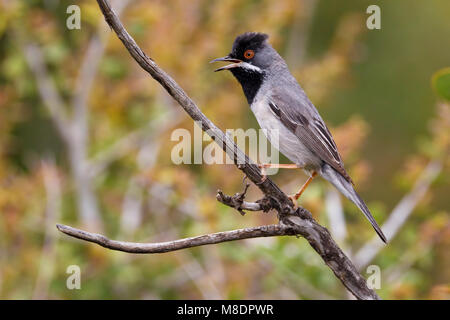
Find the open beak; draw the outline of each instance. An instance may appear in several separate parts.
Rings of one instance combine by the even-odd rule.
[[[218,69],[214,70],[214,72],[231,69],[237,67],[239,67],[243,61],[238,59],[232,58],[230,56],[226,56],[224,57],[215,59],[211,61],[210,62],[210,63],[222,61],[228,62],[232,62],[232,63]]]

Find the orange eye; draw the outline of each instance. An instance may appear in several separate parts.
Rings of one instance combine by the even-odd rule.
[[[250,50],[246,50],[244,54],[244,56],[246,59],[250,59],[254,57],[255,54],[254,51],[249,49]]]

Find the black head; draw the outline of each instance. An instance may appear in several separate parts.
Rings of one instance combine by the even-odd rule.
[[[225,61],[231,63],[214,71],[230,70],[242,86],[245,94],[250,104],[260,87],[269,69],[279,56],[267,41],[268,35],[263,33],[251,32],[247,32],[238,36],[234,42],[230,54],[224,57],[216,59],[210,62]]]
[[[230,54],[224,57],[216,59],[210,62],[224,61],[233,62],[233,63],[218,69],[214,71],[231,70],[237,68],[245,69],[250,72],[262,72],[270,66],[272,49],[270,45],[267,41],[268,35],[263,33],[251,32],[246,32],[237,37],[234,42]]]

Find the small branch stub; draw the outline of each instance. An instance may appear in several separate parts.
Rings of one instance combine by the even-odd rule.
[[[247,192],[250,185],[249,183],[246,183],[244,190],[240,193],[236,193],[234,196],[230,196],[226,195],[219,189],[216,198],[217,200],[225,205],[235,209],[243,216],[247,213],[243,210],[250,211],[260,211],[267,212],[274,208],[272,201],[268,197],[264,197],[256,202],[250,202],[244,201]]]

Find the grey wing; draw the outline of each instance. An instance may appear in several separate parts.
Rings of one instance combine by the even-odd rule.
[[[312,104],[300,88],[299,97],[294,97],[285,90],[274,91],[269,99],[269,105],[273,112],[288,129],[295,134],[304,145],[326,163],[336,170],[348,181],[354,183],[346,171],[336,145],[329,130]]]

